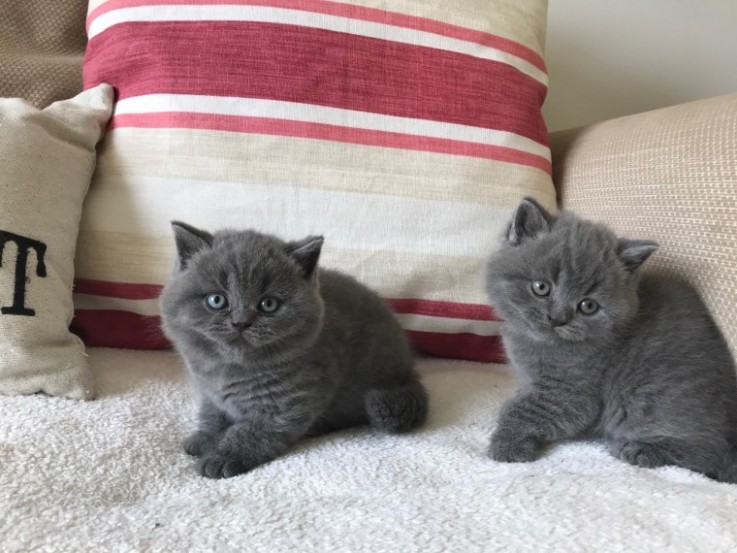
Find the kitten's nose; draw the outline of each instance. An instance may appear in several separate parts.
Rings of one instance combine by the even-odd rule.
[[[568,322],[567,320],[563,320],[551,317],[552,316],[548,315],[548,319],[552,327],[558,327],[566,325]]]
[[[252,325],[253,321],[249,320],[245,320],[243,321],[231,321],[231,326],[239,332],[242,332],[247,329]]]

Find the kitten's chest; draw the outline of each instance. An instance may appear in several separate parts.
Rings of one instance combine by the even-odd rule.
[[[573,351],[569,348],[554,347],[543,343],[520,340],[505,337],[504,343],[510,363],[518,377],[520,388],[538,385],[551,378],[558,382],[565,381],[568,387],[583,386],[588,386],[589,376],[592,371],[586,370],[591,361],[580,352]]]
[[[251,415],[275,414],[295,407],[309,398],[320,393],[320,384],[318,379],[312,378],[291,367],[282,367],[263,372],[247,371],[239,367],[217,375],[211,375],[205,378],[200,377],[198,384],[199,391],[232,417],[238,419]]]

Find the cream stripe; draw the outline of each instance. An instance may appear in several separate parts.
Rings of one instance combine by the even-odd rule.
[[[179,180],[141,176],[106,177],[103,186],[93,186],[89,192],[81,229],[129,232],[134,229],[141,234],[166,235],[170,231],[169,220],[176,219],[209,229],[251,226],[292,239],[311,234],[323,234],[334,247],[369,250],[389,249],[399,252],[477,257],[487,256],[511,216],[511,208],[452,201],[438,201],[361,193],[281,186],[253,181],[247,185],[203,180]],[[472,240],[458,240],[470,233],[474,236]]]
[[[132,300],[75,293],[73,296],[75,309],[90,310],[111,310],[124,311],[146,316],[157,316],[160,314],[159,307],[159,303],[157,299],[145,300]]]
[[[493,321],[484,321],[406,314],[395,314],[397,319],[403,328],[410,330],[456,334],[461,333],[470,333],[482,336],[490,336],[499,335],[501,323]],[[124,311],[146,316],[160,316],[159,302],[155,299],[143,300],[132,300],[83,294],[74,294],[74,309],[93,310],[111,310]]]
[[[399,1],[377,0],[350,0],[350,4],[402,13],[413,16],[423,17],[508,38],[524,45],[541,55],[544,51],[547,16],[547,0],[473,0],[405,0]]]
[[[195,95],[152,94],[128,98],[117,102],[114,115],[138,114],[156,112],[187,112],[271,118],[304,122],[329,124],[338,126],[470,142],[488,145],[502,146],[537,155],[550,161],[550,148],[528,138],[509,132],[457,124],[402,117],[292,102],[259,99]]]
[[[408,314],[395,314],[402,327],[408,330],[454,334],[465,333],[475,334],[481,336],[494,336],[500,334],[501,326],[501,322],[459,319]]]
[[[142,175],[161,177],[246,183],[252,181],[294,186],[439,200],[453,200],[513,208],[524,195],[547,199],[546,206],[554,209],[555,202],[549,175],[543,171],[527,166],[477,158],[342,143],[338,142],[254,134],[184,129],[145,129],[119,128],[105,137],[98,158],[98,174],[105,178]]]
[[[328,241],[323,249],[320,262],[322,267],[339,269],[354,276],[386,297],[399,298],[417,298],[478,304],[486,303],[484,288],[484,271],[485,259],[434,255],[400,254],[386,250],[362,251],[349,248],[337,249]],[[171,273],[174,255],[174,243],[170,231],[164,235],[149,235],[83,231],[79,238],[75,260],[75,271],[78,278],[118,282],[165,284]]]
[[[419,46],[441,49],[507,64],[546,85],[547,85],[547,74],[525,60],[511,54],[486,46],[422,31],[336,16],[296,10],[260,6],[230,5],[189,6],[184,5],[161,5],[117,9],[103,14],[93,20],[87,33],[91,39],[113,26],[122,23],[134,21],[253,21],[304,26],[398,42]]]

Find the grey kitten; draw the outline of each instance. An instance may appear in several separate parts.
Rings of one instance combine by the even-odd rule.
[[[489,259],[487,286],[492,305],[506,321],[503,337],[508,356],[521,381],[517,395],[504,405],[488,451],[491,458],[503,462],[533,461],[545,446],[561,440],[583,437],[603,439],[612,455],[639,467],[678,465],[720,481],[737,482],[737,379],[733,360],[724,339],[693,287],[675,280],[639,274],[642,263],[658,248],[652,241],[619,239],[608,229],[565,212],[554,217],[534,201],[526,198],[518,207],[499,251]]]
[[[388,433],[404,432],[423,424],[427,410],[427,395],[413,368],[413,357],[402,330],[386,304],[376,294],[347,275],[317,268],[323,238],[312,236],[297,242],[285,242],[272,236],[250,231],[223,231],[212,234],[175,221],[173,225],[179,258],[173,274],[162,293],[161,304],[164,331],[184,359],[199,401],[199,423],[197,431],[185,442],[185,452],[198,457],[198,472],[210,478],[230,477],[250,470],[287,452],[302,438],[365,423]]]

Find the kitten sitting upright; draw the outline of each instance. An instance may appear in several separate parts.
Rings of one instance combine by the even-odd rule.
[[[324,238],[312,236],[298,242],[287,242],[254,231],[208,233],[175,221],[174,229],[178,254],[177,266],[160,299],[164,330],[184,359],[199,400],[199,428],[185,443],[186,452],[198,457],[198,472],[210,478],[229,477],[246,472],[285,453],[303,437],[366,423],[388,433],[405,432],[423,423],[427,409],[427,394],[414,372],[412,355],[403,332],[388,307],[375,293],[348,276],[316,267]]]
[[[608,229],[565,212],[554,217],[532,200],[526,198],[516,210],[501,249],[489,260],[487,287],[492,305],[506,321],[503,337],[508,356],[521,381],[517,395],[504,405],[488,454],[500,462],[531,462],[548,443],[579,437],[602,438],[614,456],[640,467],[675,465],[697,471],[720,481],[737,482],[737,379],[733,360],[722,335],[694,289],[681,281],[638,275],[641,264],[658,248],[655,242],[619,239]]]

